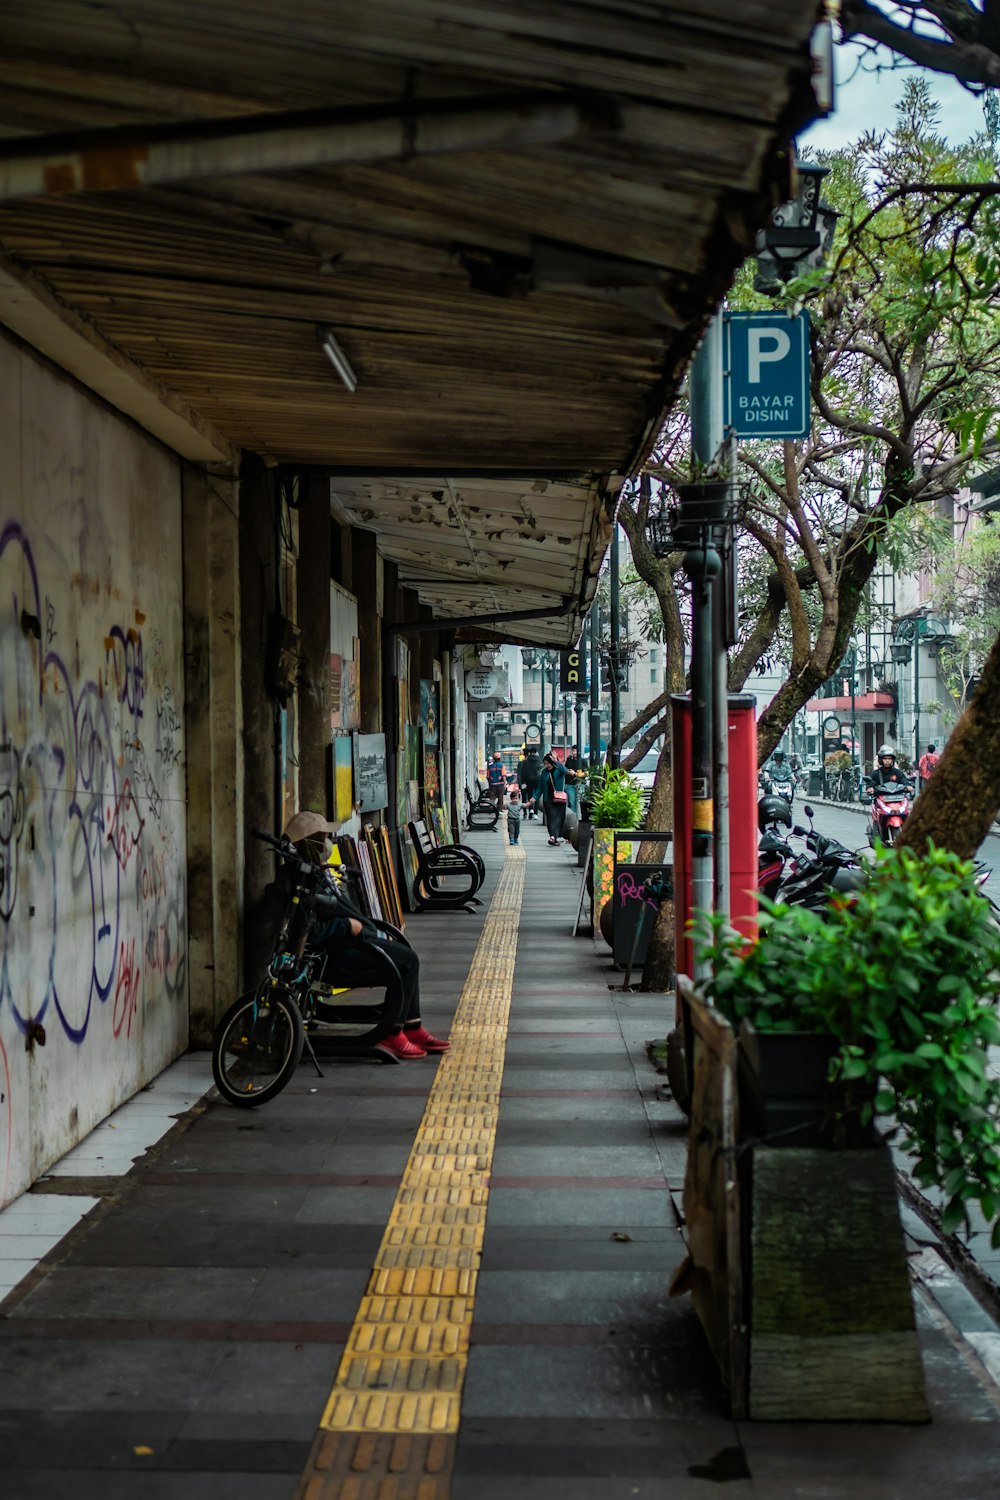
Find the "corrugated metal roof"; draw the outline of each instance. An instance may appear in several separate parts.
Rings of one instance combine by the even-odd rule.
[[[423,504],[450,481],[469,503],[468,475],[492,472],[527,480],[489,492],[487,505],[517,507],[536,479],[553,485],[541,542],[506,524],[477,536],[475,568],[448,563],[456,581],[436,602],[455,615],[564,592],[585,604],[605,530],[594,521],[604,477],[629,470],[653,435],[699,333],[788,169],[780,150],[806,85],[814,0],[708,0],[687,7],[650,0],[520,0],[289,1],[278,7],[255,0],[132,0],[108,9],[80,0],[36,0],[0,17],[0,134],[21,139],[57,131],[255,116],[275,110],[418,107],[424,100],[474,100],[521,91],[585,101],[588,125],[562,142],[261,174],[243,171],[151,189],[34,197],[0,203],[0,245],[13,275],[25,271],[227,439],[277,461],[336,467],[355,476],[348,506],[371,511],[385,550],[415,583],[433,524],[401,516],[396,497],[366,475],[403,472]],[[317,325],[330,325],[359,377],[354,396],[339,383],[316,342]],[[575,624],[553,625],[551,638],[571,639]]]

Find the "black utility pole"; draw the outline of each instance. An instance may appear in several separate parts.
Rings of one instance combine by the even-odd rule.
[[[545,747],[544,743],[545,731],[545,697],[546,675],[546,657],[544,651],[540,651],[538,655],[540,678],[540,699],[539,722],[542,743],[541,747],[544,752]]]
[[[616,521],[613,528],[610,561],[610,637],[609,670],[611,716],[608,761],[609,767],[618,767],[620,759],[621,715],[620,599],[620,568],[619,529]]]
[[[586,683],[589,664],[590,622],[589,614],[584,623],[579,646],[581,678],[581,683]],[[578,692],[575,699],[575,740],[578,745],[582,763],[583,748],[585,742],[583,735],[583,717],[585,694]]]
[[[595,598],[589,617],[590,670],[589,751],[589,763],[591,768],[599,767],[601,761],[600,738],[600,701],[601,679],[600,650],[600,602]]]
[[[558,652],[553,652],[550,656],[552,679],[551,686],[550,725],[549,748],[554,748],[556,735],[557,713],[557,693],[560,663],[560,657]]]

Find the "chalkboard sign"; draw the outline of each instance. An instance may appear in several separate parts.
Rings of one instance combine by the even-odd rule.
[[[673,868],[671,860],[667,857],[671,834],[644,834],[640,837],[632,834],[615,836],[615,858],[612,893],[613,930],[612,953],[614,966],[625,969],[631,960],[635,969],[643,965],[657,913],[656,903],[641,898],[640,891],[645,883],[662,879],[673,889]],[[638,854],[641,843],[658,842],[664,845],[664,859],[653,863],[628,860],[620,863],[617,857],[619,839],[626,843],[629,854]]]

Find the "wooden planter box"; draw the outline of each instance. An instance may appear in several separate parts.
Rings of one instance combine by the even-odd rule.
[[[862,1104],[874,1102],[875,1086],[829,1083],[829,1066],[839,1046],[833,1036],[806,1032],[760,1033],[747,1022],[740,1027],[737,1051],[742,1136],[759,1138],[772,1145],[790,1147],[869,1147],[878,1143],[873,1125],[862,1126],[859,1115]]]
[[[723,1018],[697,998],[689,982],[681,976],[677,984],[690,1015],[693,1074],[691,1131],[684,1199],[690,1261],[688,1279],[695,1307],[729,1388],[733,1416],[758,1419],[920,1422],[929,1418],[892,1162],[884,1146],[840,1150],[770,1144],[741,1127],[735,1036]],[[798,1079],[809,1067],[800,1057]]]

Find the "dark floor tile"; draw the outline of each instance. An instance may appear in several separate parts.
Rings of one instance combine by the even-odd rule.
[[[496,1226],[487,1237],[481,1264],[482,1271],[515,1272],[530,1270],[549,1272],[660,1272],[669,1277],[687,1252],[678,1229],[640,1229],[635,1226],[619,1231],[626,1239],[615,1239],[608,1229],[584,1237],[579,1229],[561,1230],[547,1237],[515,1230],[508,1226]],[[501,1238],[501,1230],[506,1230],[506,1237]]]
[[[258,1474],[246,1471],[224,1474],[213,1472],[206,1473],[149,1471],[142,1474],[83,1469],[36,1471],[22,1469],[6,1471],[0,1479],[4,1500],[75,1500],[291,1500],[295,1487],[288,1474]]]
[[[725,1400],[713,1368],[706,1368],[707,1354],[702,1353],[695,1366],[688,1340],[684,1340],[688,1359],[654,1339],[651,1343],[619,1347],[609,1342],[599,1346],[472,1347],[463,1401],[465,1416],[504,1416],[516,1423],[524,1417],[626,1418],[697,1419],[702,1415],[714,1419],[725,1415]]]
[[[584,1188],[562,1189],[494,1188],[490,1196],[489,1225],[577,1225],[587,1227],[601,1225],[615,1231],[629,1225],[672,1227],[675,1221],[666,1189],[631,1189],[625,1190]]]
[[[293,1235],[285,1224],[245,1224],[235,1233],[220,1234],[218,1225],[174,1217],[151,1219],[124,1212],[105,1216],[80,1243],[72,1257],[73,1266],[171,1267],[198,1266],[257,1267],[289,1264],[305,1268],[322,1267],[349,1269],[370,1266],[381,1242],[383,1227],[380,1223],[338,1225],[335,1237],[325,1224],[297,1224]]]
[[[473,1337],[479,1324],[497,1323],[544,1324],[590,1324],[613,1325],[623,1339],[648,1337],[648,1328],[659,1328],[667,1311],[668,1267],[650,1270],[587,1270],[571,1269],[543,1270],[525,1267],[508,1271],[493,1270],[485,1263],[479,1276],[474,1314]]]
[[[37,1410],[59,1412],[129,1412],[136,1411],[185,1412],[193,1408],[209,1388],[224,1350],[223,1345],[195,1342],[179,1344],[153,1339],[143,1343],[116,1341],[16,1340],[0,1341],[0,1396],[6,1408],[29,1412]]]

